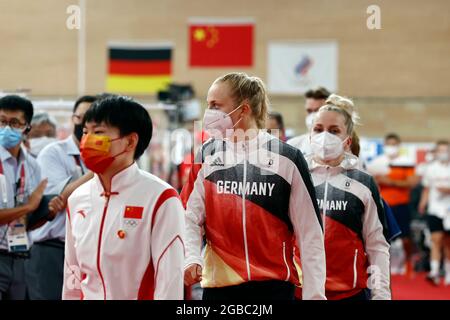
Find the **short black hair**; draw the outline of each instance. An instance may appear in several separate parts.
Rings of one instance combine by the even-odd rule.
[[[98,98],[97,96],[88,95],[84,95],[84,96],[79,97],[76,101],[73,108],[73,113],[75,113],[78,107],[81,103],[92,103],[99,99]]]
[[[268,113],[268,117],[271,119],[274,119],[277,123],[280,129],[283,130],[284,130],[284,123],[282,114],[278,112],[272,111]]]
[[[30,124],[33,117],[34,110],[33,109],[33,105],[31,101],[23,97],[16,95],[8,95],[0,98],[0,110],[19,111],[23,111],[25,119],[28,124]]]
[[[103,122],[107,125],[118,128],[122,137],[134,132],[138,134],[139,140],[134,155],[134,159],[138,159],[143,154],[150,142],[152,135],[153,128],[151,118],[147,110],[140,104],[128,97],[124,96],[111,95],[103,99],[98,100],[92,104],[92,105],[86,113],[83,120],[83,126],[88,122],[102,123]]]
[[[319,87],[312,89],[308,90],[305,94],[305,98],[310,98],[316,100],[326,100],[331,94],[331,92],[325,88],[323,87]]]
[[[107,92],[104,92],[96,95],[97,99],[98,100],[99,100],[109,97],[114,96],[118,96],[115,94]]]
[[[401,141],[400,136],[398,134],[394,133],[389,133],[385,136],[384,141],[385,141],[393,139],[397,141],[399,144]]]

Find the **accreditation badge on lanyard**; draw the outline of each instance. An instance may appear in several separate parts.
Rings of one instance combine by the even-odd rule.
[[[15,220],[9,224],[7,235],[8,247],[9,251],[15,253],[28,252],[30,248],[26,227],[26,214],[20,218]],[[22,163],[20,171],[20,177],[16,191],[15,203],[16,207],[25,204],[25,173],[24,164]]]

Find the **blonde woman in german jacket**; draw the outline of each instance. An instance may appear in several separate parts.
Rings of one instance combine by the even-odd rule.
[[[260,79],[241,73],[231,73],[217,79],[209,90],[207,98],[208,108],[205,113],[204,124],[211,139],[204,144],[181,195],[186,207],[186,240],[185,285],[189,286],[201,280],[204,300],[242,299],[293,299],[295,286],[299,281],[293,259],[293,236],[295,235],[302,252],[303,278],[303,299],[325,299],[325,257],[322,226],[313,187],[306,163],[300,151],[259,130],[264,127],[264,120],[267,113],[267,98],[264,85]],[[204,235],[206,239],[205,255],[201,254]]]
[[[318,206],[323,217],[327,272],[326,287],[326,297],[331,300],[351,299],[349,300],[391,299],[389,260],[389,245],[387,239],[388,233],[384,211],[377,186],[373,178],[358,168],[358,157],[343,151],[351,145],[351,139],[356,118],[353,108],[353,103],[348,99],[332,94],[319,110],[314,120],[311,135],[311,145],[313,152],[307,159],[316,192]]]

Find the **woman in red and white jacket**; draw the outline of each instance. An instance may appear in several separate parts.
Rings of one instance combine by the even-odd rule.
[[[74,191],[68,200],[67,215],[63,299],[116,299],[120,300],[139,299],[183,299],[184,233],[184,211],[176,191],[160,179],[139,169],[135,161],[147,149],[152,133],[152,123],[147,111],[139,104],[125,97],[113,96],[96,102],[85,114],[84,123],[84,133],[80,146],[81,155],[86,167],[95,173],[94,177]]]
[[[211,139],[205,143],[192,168],[189,180],[182,192],[182,198],[186,205],[186,259],[185,284],[189,286],[199,281],[204,289],[203,300],[238,299],[293,299],[295,285],[300,281],[293,261],[293,240],[294,234],[302,251],[303,281],[303,299],[324,299],[325,269],[325,259],[321,221],[309,172],[301,152],[263,131],[268,102],[264,85],[260,79],[241,73],[231,73],[217,79],[208,91],[208,108],[205,113],[204,124]],[[201,255],[203,240],[203,230],[206,237],[205,254]]]
[[[372,176],[358,169],[358,158],[344,151],[350,147],[353,128],[357,119],[353,104],[350,100],[336,95],[331,95],[315,116],[311,133],[311,146],[313,153],[307,159],[315,188],[318,206],[323,216],[325,239],[326,262],[327,268],[326,295],[329,300],[345,299],[358,300],[377,299],[391,299],[389,257],[388,231],[383,207],[377,186]]]

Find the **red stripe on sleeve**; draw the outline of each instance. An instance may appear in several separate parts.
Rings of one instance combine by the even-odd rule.
[[[156,279],[158,274],[160,261],[167,251],[177,239],[180,241],[183,247],[183,251],[185,251],[185,248],[184,243],[181,238],[180,235],[177,235],[168,245],[164,250],[160,256],[157,263],[157,266],[155,274],[155,279]]]
[[[176,190],[171,188],[169,189],[167,189],[163,192],[162,193],[156,202],[152,215],[152,223],[151,228],[152,230],[155,223],[156,217],[157,212],[164,202],[170,198],[174,197],[179,198],[179,196]]]
[[[194,163],[191,167],[191,169],[187,183],[183,186],[180,196],[181,196],[182,203],[185,209],[186,209],[188,200],[193,190],[195,182],[197,178],[199,172],[202,166],[201,164],[196,164]]]
[[[167,251],[178,238],[183,246],[184,251],[184,244],[180,236],[178,234],[168,245],[164,250],[161,255],[158,259],[156,273],[155,271],[152,259],[150,256],[150,261],[148,265],[140,286],[137,299],[140,300],[154,300],[155,280],[157,277],[160,262],[162,258]]]
[[[69,222],[71,225],[70,212],[68,205],[66,207],[66,211]]]

